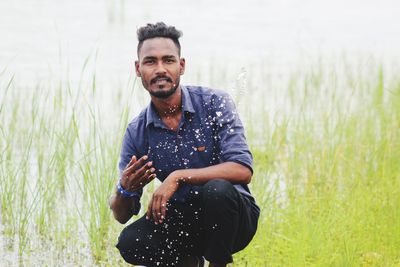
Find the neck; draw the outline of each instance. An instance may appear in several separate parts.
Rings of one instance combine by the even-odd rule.
[[[157,112],[161,118],[170,117],[176,116],[181,114],[182,108],[181,90],[180,86],[179,86],[174,94],[169,97],[165,99],[158,98],[153,96],[151,96],[151,100]]]

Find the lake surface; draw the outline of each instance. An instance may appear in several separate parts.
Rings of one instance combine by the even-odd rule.
[[[136,29],[148,22],[164,21],[182,30],[184,34],[182,39],[183,55],[187,60],[188,68],[186,77],[194,77],[198,70],[208,69],[211,64],[229,67],[235,66],[240,67],[264,61],[270,66],[284,71],[301,60],[323,56],[336,56],[346,54],[347,58],[372,55],[387,61],[396,61],[400,54],[400,5],[398,1],[391,0],[373,1],[368,0],[332,1],[302,0],[270,1],[253,0],[245,1],[221,1],[201,0],[195,1],[173,0],[168,1],[140,0],[74,0],[66,1],[36,0],[1,0],[0,5],[0,71],[7,67],[7,72],[15,74],[19,83],[31,85],[60,73],[68,73],[68,79],[73,82],[78,80],[86,58],[96,59],[94,66],[98,79],[111,84],[126,80],[130,73],[136,56]]]

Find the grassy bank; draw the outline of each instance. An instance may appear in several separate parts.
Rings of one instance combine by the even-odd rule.
[[[278,123],[269,124],[256,139],[265,141],[262,146],[258,145],[253,148],[256,166],[253,188],[263,209],[260,225],[260,230],[249,248],[237,255],[235,266],[400,266],[400,176],[400,79],[387,77],[381,66],[368,66],[369,70],[365,76],[338,76],[319,68],[317,76],[312,71],[294,81],[294,86],[302,95],[294,94],[292,104],[299,100],[300,110],[296,113],[283,114]],[[258,127],[256,122],[252,127]]]
[[[238,78],[228,75],[218,83],[232,85],[232,93],[236,99],[254,155],[254,175],[251,188],[262,210],[258,233],[249,247],[235,255],[235,266],[400,266],[400,163],[400,79],[378,64],[371,62],[362,66],[339,63],[330,65],[317,63],[305,70],[294,71],[283,78],[269,75],[260,68],[248,69],[244,78],[243,71]],[[117,179],[117,165],[122,134],[128,122],[146,102],[142,90],[134,80],[127,81],[127,85],[109,91],[96,84],[95,75],[84,75],[82,83],[75,85],[57,81],[50,81],[26,88],[18,85],[18,78],[3,72],[0,77],[0,210],[2,251],[0,265],[59,265],[107,266],[124,265],[114,246],[122,227],[113,219],[107,204]],[[139,107],[131,99],[140,99]],[[219,77],[210,77],[214,82]]]

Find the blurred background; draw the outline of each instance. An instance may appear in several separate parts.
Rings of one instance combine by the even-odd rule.
[[[223,1],[200,0],[196,1],[173,0],[167,1],[143,0],[72,0],[68,1],[40,0],[1,0],[0,5],[0,70],[7,69],[18,76],[20,82],[33,83],[53,75],[61,68],[68,68],[70,81],[79,80],[80,69],[89,55],[96,54],[96,70],[99,81],[113,84],[117,81],[125,81],[132,68],[136,55],[136,29],[150,22],[163,21],[180,29],[184,34],[182,39],[183,55],[188,62],[187,76],[191,76],[199,69],[209,68],[210,63],[220,65],[228,69],[234,67],[245,67],[251,64],[265,62],[265,67],[281,71],[290,70],[293,65],[321,56],[335,57],[344,55],[351,58],[370,56],[376,56],[387,61],[395,61],[400,55],[400,4],[394,0],[345,0],[329,1],[307,0],[285,0],[281,1],[259,0],[241,1],[237,0]]]
[[[249,246],[234,256],[233,266],[400,266],[400,166],[398,162],[400,155],[400,2],[393,0],[278,0],[233,0],[229,1],[189,0],[0,0],[0,266],[126,266],[114,246],[123,227],[113,219],[108,204],[118,178],[118,165],[121,142],[127,125],[148,103],[149,99],[134,71],[137,41],[136,30],[147,23],[162,21],[183,31],[182,56],[186,58],[186,72],[182,79],[184,84],[208,86],[228,91],[233,97],[245,126],[247,139],[254,157],[254,174],[250,187],[261,209],[258,232]],[[158,182],[148,184],[142,199],[144,208]]]

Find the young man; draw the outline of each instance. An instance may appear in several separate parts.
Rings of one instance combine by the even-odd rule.
[[[151,103],[128,126],[123,140],[120,164],[120,178],[115,195],[112,197],[110,206],[116,219],[121,223],[125,223],[141,209],[140,199],[143,187],[156,178],[162,182],[152,195],[145,215],[125,228],[120,235],[117,246],[122,256],[128,263],[149,266],[202,266],[203,257],[209,261],[211,266],[224,266],[232,261],[232,254],[246,247],[256,232],[259,210],[247,186],[252,176],[252,157],[245,140],[244,130],[231,98],[226,93],[202,87],[184,86],[180,84],[180,77],[185,72],[185,59],[181,58],[179,40],[181,32],[163,23],[148,24],[138,30],[138,44],[137,51],[138,59],[135,63],[136,75],[141,78],[144,88],[150,93]]]

